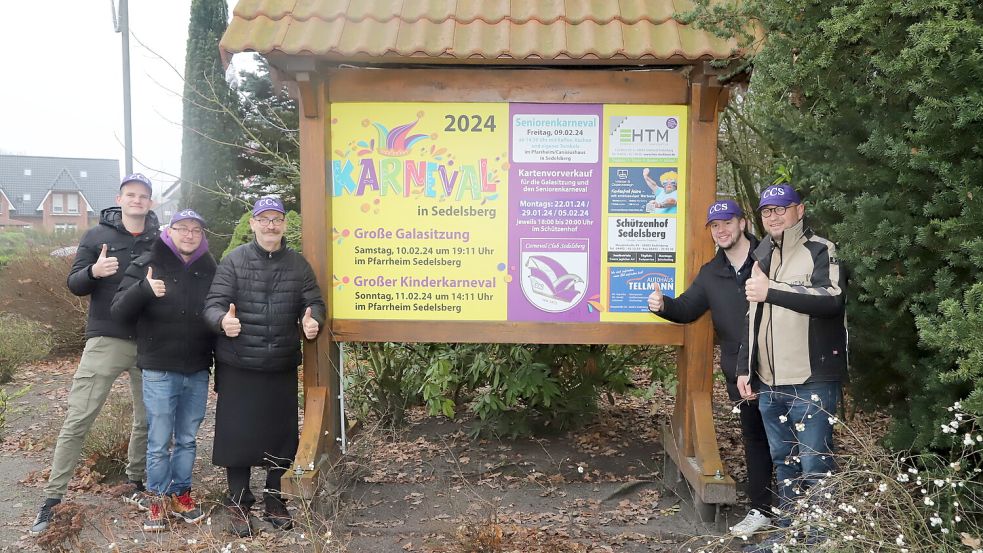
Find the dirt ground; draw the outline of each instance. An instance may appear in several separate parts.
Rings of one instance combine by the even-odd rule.
[[[218,503],[224,493],[224,471],[210,464],[214,419],[214,395],[209,397],[208,414],[200,432],[193,491],[211,512],[201,525],[174,524],[168,531],[155,535],[141,531],[142,515],[113,495],[121,476],[103,477],[90,458],[78,469],[65,502],[81,507],[82,518],[62,515],[47,550],[108,551],[294,551],[409,552],[510,551],[533,552],[678,551],[714,535],[716,528],[694,523],[685,501],[662,487],[663,461],[660,430],[672,411],[672,397],[662,394],[650,400],[628,395],[616,397],[613,405],[604,400],[598,420],[583,429],[536,439],[469,439],[472,421],[427,417],[421,409],[412,411],[407,428],[395,433],[364,425],[341,463],[332,469],[333,480],[341,485],[340,493],[322,492],[313,509],[291,500],[290,507],[298,524],[294,530],[282,533],[255,519],[261,533],[255,538],[235,539],[227,532],[227,518]],[[30,385],[30,391],[14,403],[17,410],[0,451],[0,551],[40,551],[46,540],[26,534],[40,503],[55,438],[65,413],[65,399],[78,358],[64,357],[22,369],[8,390]],[[745,477],[738,423],[719,381],[715,393],[719,445],[728,471],[740,482]],[[744,515],[744,506],[737,505],[723,513],[733,521]],[[129,395],[125,376],[117,384],[119,398]],[[261,485],[263,474],[256,469],[253,478],[255,492]],[[120,417],[118,409],[107,409],[99,418]]]

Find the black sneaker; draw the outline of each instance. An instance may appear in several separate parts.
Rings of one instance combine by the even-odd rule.
[[[150,509],[150,496],[147,495],[143,482],[139,481],[129,480],[122,489],[121,496],[124,503],[134,506],[140,511],[145,512]]]
[[[29,531],[29,534],[34,535],[38,535],[48,528],[53,518],[53,513],[52,508],[60,503],[61,499],[50,498],[45,500],[40,509],[32,526]]]
[[[290,530],[293,526],[293,522],[284,502],[275,496],[267,495],[264,499],[265,507],[262,519],[270,523],[275,528],[279,530]]]

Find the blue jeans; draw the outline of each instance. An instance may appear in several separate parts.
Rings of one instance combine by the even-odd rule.
[[[205,370],[191,374],[145,369],[143,373],[143,397],[147,413],[148,431],[147,477],[146,488],[153,494],[180,494],[190,489],[194,463],[196,456],[196,435],[204,417],[207,399],[209,371]]]
[[[837,468],[833,455],[833,427],[829,418],[836,416],[841,387],[840,382],[817,382],[800,385],[780,385],[772,387],[762,383],[758,392],[758,402],[776,475],[776,483],[782,517],[786,516],[798,493],[813,485],[828,473]]]

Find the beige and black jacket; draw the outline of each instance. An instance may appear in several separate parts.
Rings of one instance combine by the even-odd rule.
[[[800,222],[785,231],[780,246],[768,235],[760,242],[752,255],[764,272],[769,275],[770,285],[766,302],[750,303],[738,362],[755,381],[773,386],[845,380],[847,368],[847,334],[845,313],[846,273],[840,266],[833,243],[815,235]]]

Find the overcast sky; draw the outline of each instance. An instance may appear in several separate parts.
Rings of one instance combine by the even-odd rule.
[[[44,2],[5,1],[0,24],[0,45],[3,53],[0,68],[0,153],[45,156],[109,158],[119,160],[121,174],[124,170],[121,35],[114,32],[111,0],[53,0]],[[132,114],[134,169],[151,177],[158,192],[173,182],[180,171],[181,143],[181,78],[167,62],[183,74],[189,14],[191,0],[133,0],[129,1]],[[237,55],[236,66],[249,66]],[[229,0],[230,17],[236,0]]]

